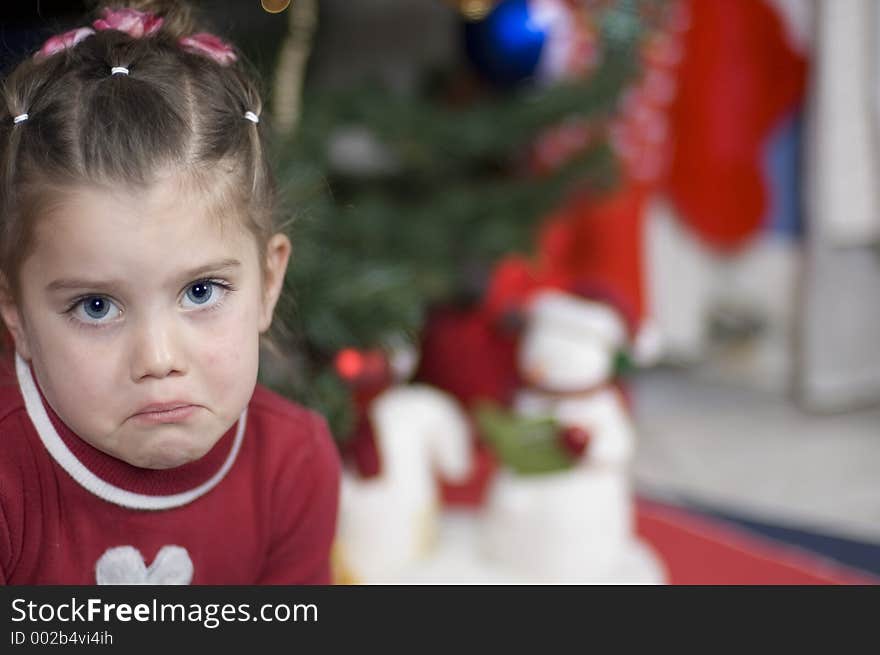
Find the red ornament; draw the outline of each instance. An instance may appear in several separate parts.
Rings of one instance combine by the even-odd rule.
[[[591,440],[591,435],[588,430],[574,426],[569,426],[564,428],[560,432],[559,439],[562,446],[574,457],[581,457],[588,447]]]
[[[392,381],[391,370],[387,355],[381,350],[376,349],[363,351],[352,348],[342,349],[337,355],[334,364],[337,374],[349,385],[359,389],[367,387],[387,387]]]
[[[363,358],[360,352],[355,349],[350,348],[342,350],[338,353],[335,359],[335,367],[338,375],[344,380],[348,381],[353,380],[359,376],[363,367]]]

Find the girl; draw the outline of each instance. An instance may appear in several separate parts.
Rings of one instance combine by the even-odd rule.
[[[329,552],[335,529],[339,476],[338,455],[323,419],[256,385],[260,335],[269,328],[286,269],[291,243],[273,227],[276,194],[264,147],[260,98],[230,45],[196,28],[185,5],[177,2],[135,2],[104,8],[90,25],[54,37],[4,80],[0,126],[0,313],[15,347],[0,392],[0,582],[11,584],[173,583],[214,584],[330,583]]]

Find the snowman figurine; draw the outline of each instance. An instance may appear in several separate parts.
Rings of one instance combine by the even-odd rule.
[[[528,386],[520,390],[513,405],[517,415],[552,418],[565,432],[581,442],[574,465],[559,471],[525,474],[505,468],[496,475],[488,493],[483,526],[483,546],[487,557],[535,583],[586,583],[605,580],[633,538],[633,502],[628,468],[634,452],[634,430],[620,393],[613,383],[616,355],[626,342],[626,327],[619,314],[607,305],[555,290],[543,290],[534,295],[527,308],[526,326],[518,354],[519,373]]]

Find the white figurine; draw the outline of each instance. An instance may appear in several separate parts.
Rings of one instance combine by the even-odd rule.
[[[470,472],[472,450],[469,425],[463,410],[452,396],[426,385],[401,383],[409,374],[398,367],[411,368],[409,359],[397,352],[392,355],[391,367],[397,374],[398,383],[380,394],[370,405],[369,414],[380,462],[380,475],[365,479],[350,470],[343,472],[337,536],[337,544],[347,577],[358,583],[390,583],[428,555],[436,537],[439,509],[438,472],[451,481],[463,480]]]
[[[517,411],[528,416],[552,416],[564,427],[576,427],[589,433],[590,443],[573,468],[558,472],[522,475],[504,469],[492,482],[485,510],[484,541],[487,556],[538,583],[595,582],[607,575],[633,538],[633,505],[628,466],[634,451],[634,431],[618,390],[611,385],[616,353],[626,340],[626,329],[618,314],[607,306],[557,291],[542,291],[530,303],[526,331],[518,354],[522,377],[532,386],[518,395],[515,405]]]

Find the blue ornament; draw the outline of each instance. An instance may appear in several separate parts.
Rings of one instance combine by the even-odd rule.
[[[511,86],[532,77],[535,73],[548,37],[547,28],[536,22],[528,0],[501,0],[483,20],[465,23],[464,36],[467,55],[477,70],[489,81],[500,86]]]

